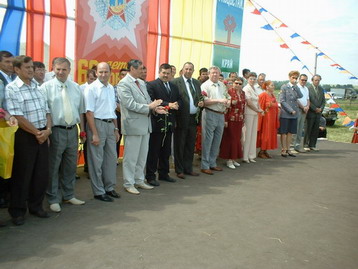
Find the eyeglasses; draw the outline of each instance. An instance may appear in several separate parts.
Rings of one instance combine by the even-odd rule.
[[[244,85],[243,84],[238,82],[234,82],[234,84],[240,85]]]

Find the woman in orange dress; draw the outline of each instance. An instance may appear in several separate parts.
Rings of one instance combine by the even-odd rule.
[[[236,160],[243,157],[243,150],[241,141],[242,133],[242,129],[244,121],[245,102],[245,94],[243,90],[242,91],[243,80],[242,78],[238,78],[234,80],[234,87],[228,90],[228,93],[231,97],[231,102],[230,106],[225,114],[225,125],[224,132],[222,138],[219,157],[223,159],[227,159],[227,167],[234,169],[240,165]]]
[[[264,110],[264,114],[259,114],[258,127],[258,131],[259,136],[257,140],[257,147],[262,148],[258,155],[261,158],[272,158],[270,154],[268,154],[267,150],[272,150],[278,148],[277,141],[277,131],[279,127],[278,107],[278,103],[275,97],[274,92],[274,83],[268,79],[263,85],[264,92],[259,95],[259,103],[262,110]]]

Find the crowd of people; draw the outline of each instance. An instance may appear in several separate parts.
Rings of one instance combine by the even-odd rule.
[[[282,158],[295,157],[298,153],[318,150],[316,146],[321,115],[325,104],[323,89],[319,84],[321,79],[319,75],[312,76],[312,86],[306,87],[308,76],[292,70],[288,75],[289,82],[282,86],[278,101],[274,95],[275,85],[262,73],[258,75],[247,69],[243,69],[243,78],[234,71],[225,79],[219,67],[200,68],[198,79],[193,78],[194,64],[190,62],[185,63],[176,78],[176,67],[166,63],[160,65],[157,80],[146,81],[146,68],[140,60],[130,60],[126,69],[120,70],[120,82],[116,85],[110,85],[111,66],[103,61],[88,71],[86,83],[80,86],[70,78],[71,65],[68,59],[61,57],[53,59],[51,72],[45,73],[45,65],[27,56],[14,56],[6,51],[0,51],[0,104],[9,125],[18,125],[19,129],[15,134],[13,177],[9,180],[0,179],[0,206],[7,208],[14,225],[24,225],[26,212],[41,218],[50,217],[43,207],[45,196],[52,212],[61,212],[61,204],[82,205],[86,202],[75,197],[75,188],[79,138],[85,145],[85,171],[88,171],[94,198],[106,202],[112,202],[121,197],[116,190],[117,170],[121,136],[124,140],[123,173],[123,187],[129,194],[140,195],[140,189],[147,190],[160,186],[160,181],[177,182],[170,174],[170,156],[174,158],[176,178],[197,177],[201,173],[212,175],[224,169],[217,162],[218,157],[225,159],[228,169],[236,169],[243,163],[255,163],[257,158],[273,158],[268,151],[278,148],[277,133],[280,137]],[[200,172],[193,169],[194,153],[199,150],[201,159]]]

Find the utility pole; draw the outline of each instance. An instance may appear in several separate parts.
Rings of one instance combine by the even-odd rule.
[[[318,74],[317,73],[317,64],[318,52],[317,54],[318,47],[314,48],[316,49],[315,56],[315,60],[314,71],[314,75]]]

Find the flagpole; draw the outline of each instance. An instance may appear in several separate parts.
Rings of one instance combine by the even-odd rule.
[[[317,54],[318,47],[315,47],[316,50],[315,55],[315,62],[314,71],[314,75],[318,74],[317,73],[317,64],[318,52]]]

